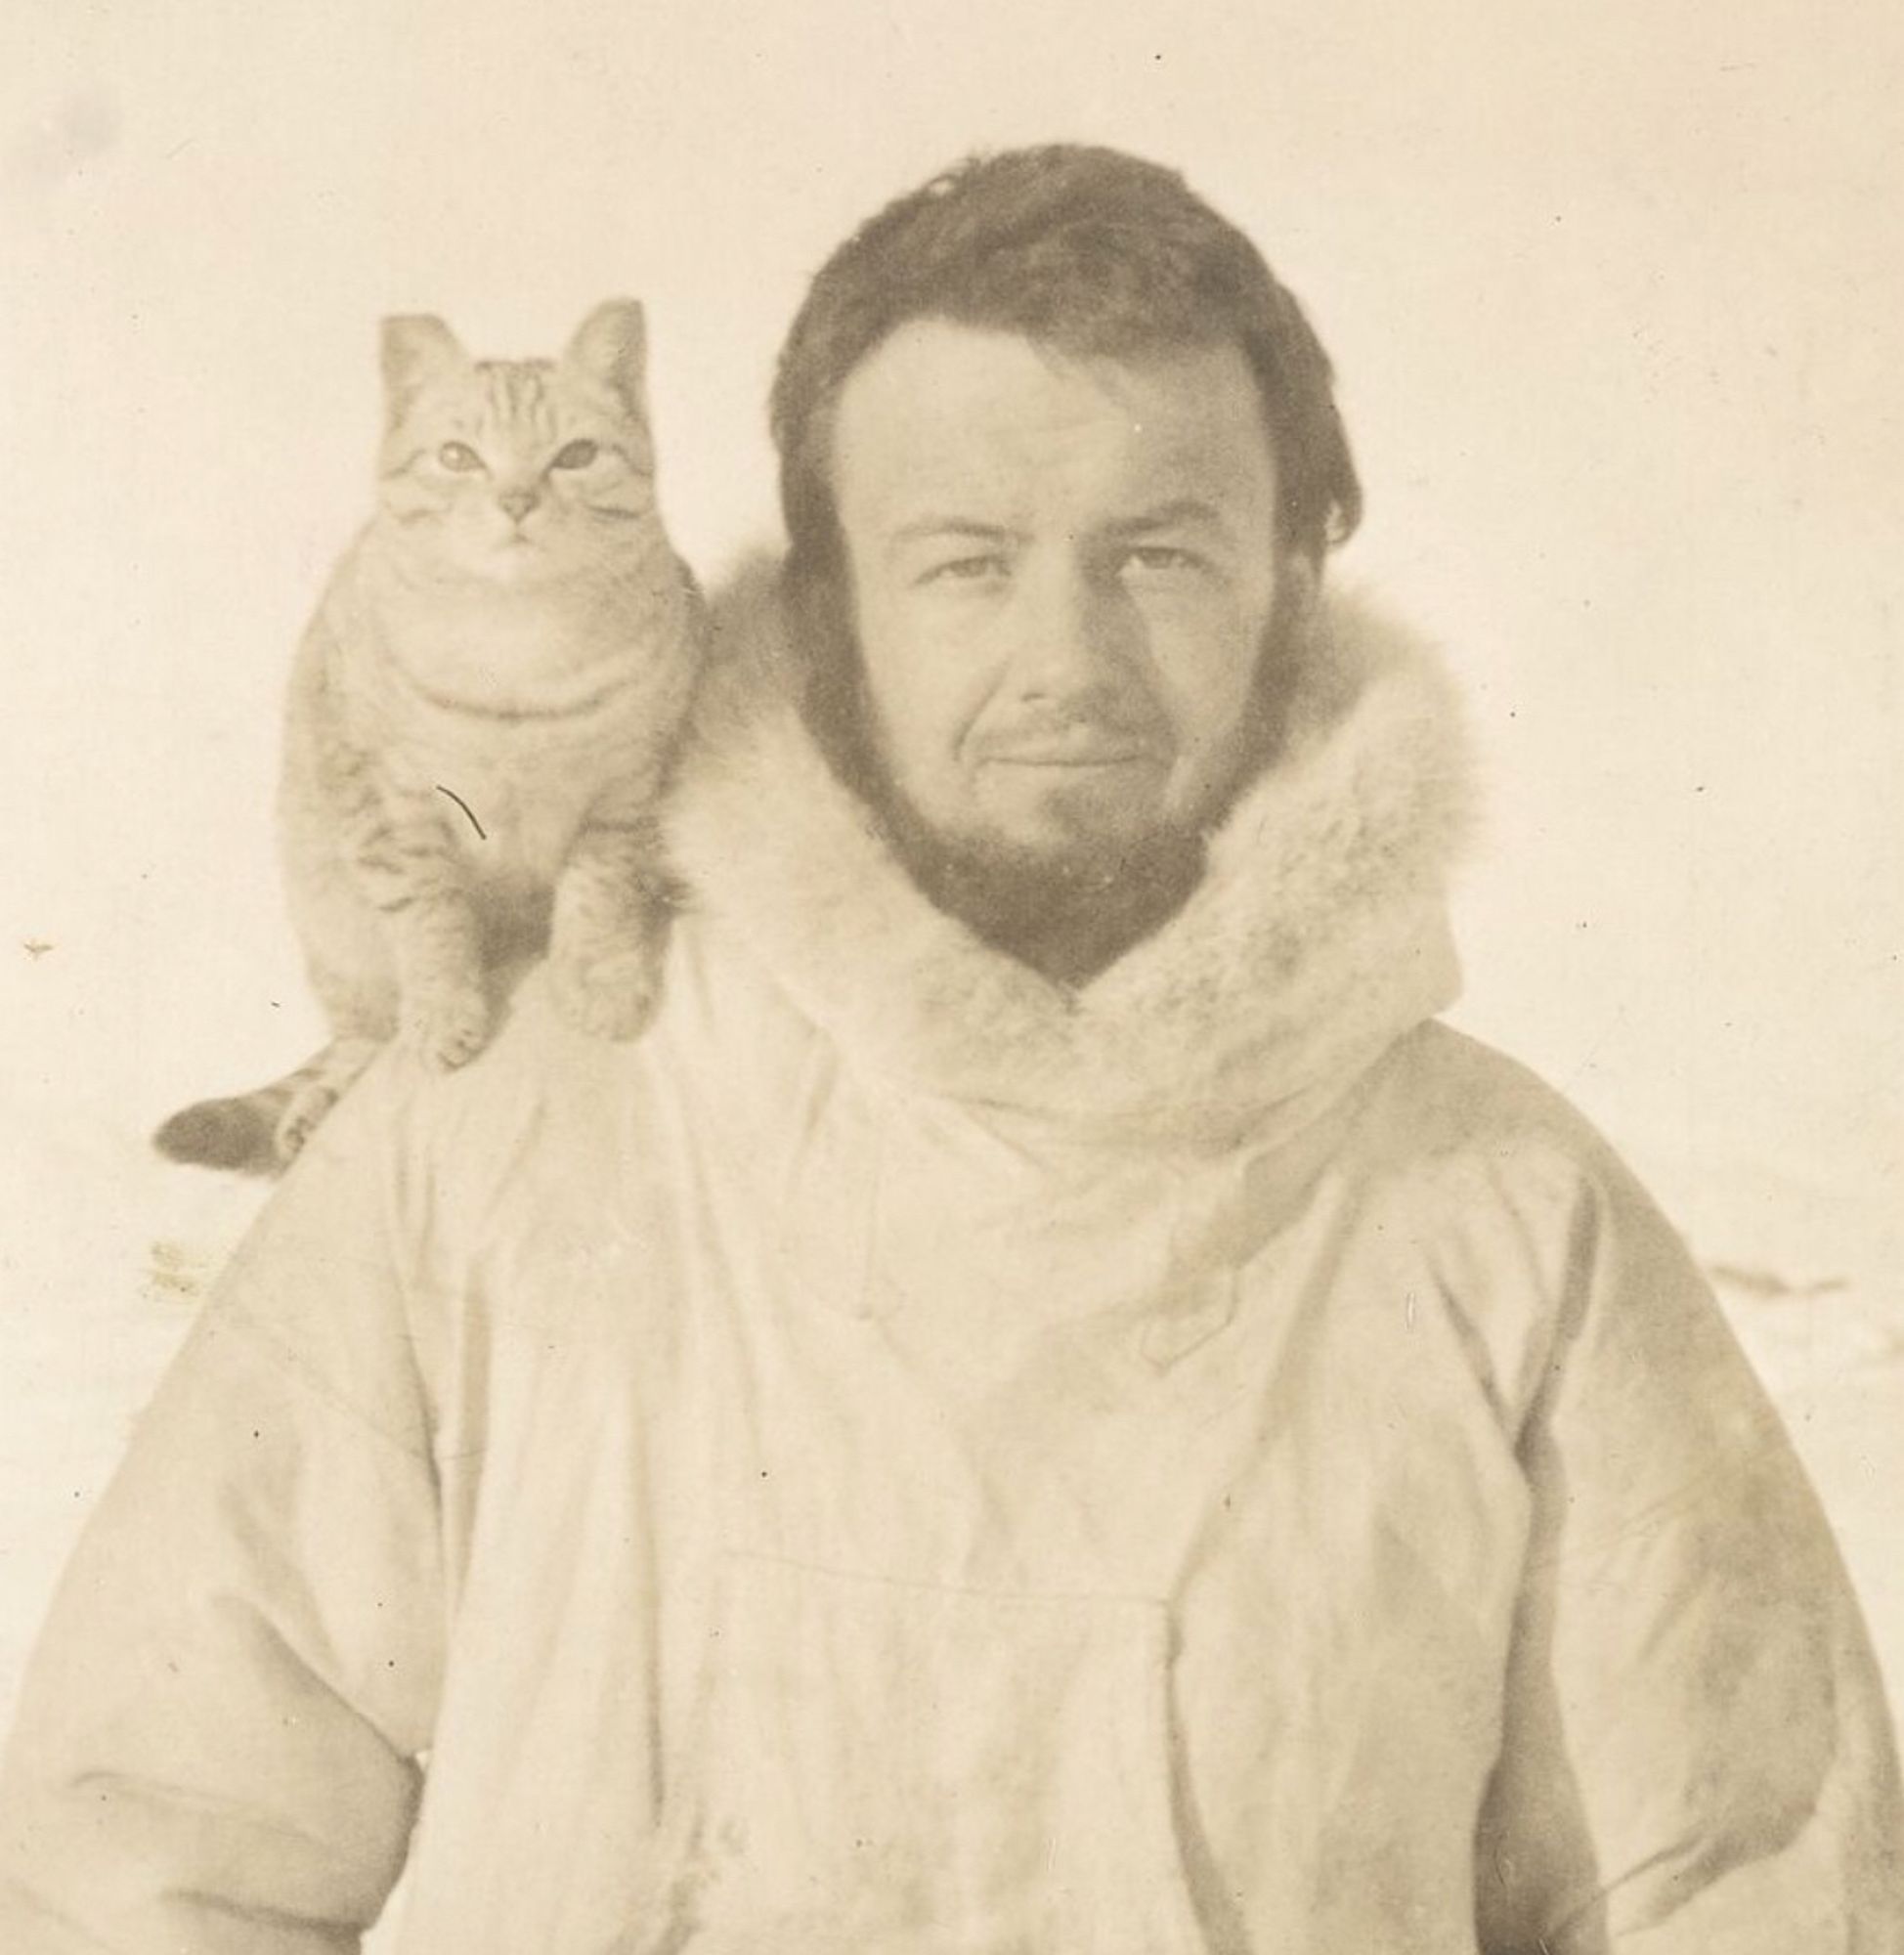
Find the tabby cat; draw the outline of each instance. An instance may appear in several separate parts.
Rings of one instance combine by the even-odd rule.
[[[637,1034],[654,1003],[667,909],[658,835],[658,799],[700,667],[700,599],[659,518],[645,392],[645,324],[640,304],[623,299],[597,307],[557,361],[474,362],[437,318],[393,317],[381,328],[386,408],[378,511],[340,560],[299,649],[290,685],[278,816],[290,910],[333,1038],[298,1072],[243,1097],[199,1103],[171,1117],[153,1138],[171,1158],[269,1174],[285,1164],[382,1045],[402,1035],[439,1069],[461,1065],[484,1046],[500,994],[526,959],[546,948],[553,996],[575,1024],[611,1039]]]

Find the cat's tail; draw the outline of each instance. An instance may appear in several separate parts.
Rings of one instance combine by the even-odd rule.
[[[196,1102],[169,1117],[151,1137],[156,1151],[176,1162],[262,1176],[277,1176],[290,1163],[316,1127],[379,1052],[380,1042],[366,1038],[339,1038],[329,1043],[294,1071],[245,1095]]]

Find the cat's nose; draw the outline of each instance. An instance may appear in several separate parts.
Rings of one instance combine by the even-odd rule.
[[[532,488],[520,488],[500,493],[498,498],[498,504],[512,521],[519,522],[538,506],[541,499],[538,491]]]

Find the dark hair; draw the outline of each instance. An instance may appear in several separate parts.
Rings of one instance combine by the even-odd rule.
[[[847,375],[897,326],[922,317],[1015,332],[1075,357],[1134,358],[1158,351],[1236,344],[1255,376],[1278,476],[1278,544],[1316,556],[1352,534],[1362,514],[1361,491],[1332,393],[1330,363],[1294,298],[1278,283],[1250,240],[1192,193],[1179,173],[1109,149],[1060,144],[970,158],[883,209],[833,254],[814,279],[783,348],[770,403],[793,584],[809,591],[841,571],[841,544],[829,474],[833,412]]]

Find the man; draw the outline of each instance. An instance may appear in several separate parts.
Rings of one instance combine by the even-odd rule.
[[[610,1049],[570,1032],[530,984],[505,1036],[464,1074],[430,1086],[390,1063],[323,1129],[261,1221],[145,1420],[54,1609],[7,1768],[0,1939],[10,1951],[350,1948],[408,1864],[397,1947],[416,1951],[1748,1951],[1904,1949],[1898,1778],[1878,1681],[1843,1574],[1788,1446],[1675,1237],[1579,1117],[1511,1064],[1430,1021],[1454,990],[1441,893],[1466,793],[1446,685],[1405,632],[1322,594],[1325,550],[1356,523],[1360,498],[1320,348],[1250,245],[1166,172],[1108,152],[1059,148],[973,162],[878,216],[823,269],[788,342],[774,399],[791,553],[734,592],[671,818],[685,897],[658,1022],[638,1045]]]

